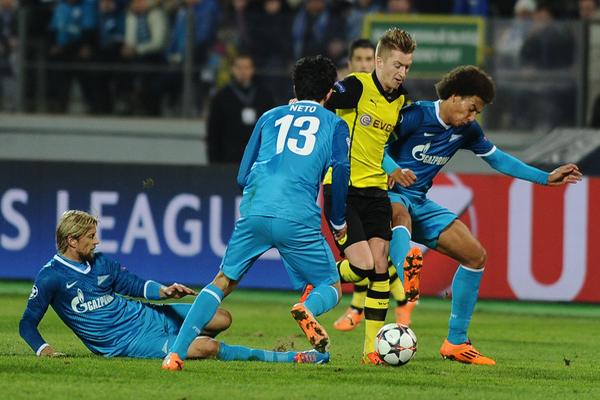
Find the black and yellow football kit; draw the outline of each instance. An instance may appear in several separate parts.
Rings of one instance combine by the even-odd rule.
[[[391,92],[384,91],[374,72],[352,74],[334,86],[334,92],[325,106],[334,111],[348,124],[350,132],[349,156],[350,160],[350,186],[348,191],[346,220],[348,228],[346,242],[337,244],[342,252],[349,245],[376,237],[389,241],[391,237],[391,208],[387,192],[387,176],[381,165],[384,154],[384,147],[398,121],[400,111],[405,101],[405,92],[402,86],[398,89]],[[389,272],[383,273],[371,273],[364,308],[366,327],[364,349],[365,354],[374,351],[374,337],[384,323],[389,302]],[[342,280],[355,282],[363,278],[365,273],[344,260],[338,266]],[[331,200],[331,173],[329,170],[324,180],[325,213],[329,221],[329,215]]]

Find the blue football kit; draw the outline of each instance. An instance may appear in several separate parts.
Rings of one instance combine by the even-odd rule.
[[[101,253],[95,253],[93,261],[82,264],[68,259],[58,253],[41,269],[36,278],[20,324],[20,334],[34,351],[39,355],[47,344],[38,331],[37,327],[50,305],[59,317],[92,352],[106,356],[123,356],[147,358],[160,358],[166,354],[170,345],[174,340],[191,304],[175,304],[163,305],[144,303],[126,298],[122,296],[143,298],[151,300],[160,298],[159,291],[162,284],[149,280],[144,280],[129,272],[117,262],[111,260]]]
[[[484,160],[495,169],[505,174],[540,184],[547,184],[548,173],[532,167],[498,149],[485,137],[479,124],[475,121],[456,127],[446,124],[440,116],[440,102],[419,101],[403,109],[401,121],[395,133],[397,140],[388,145],[382,166],[389,175],[399,166],[410,169],[415,173],[417,181],[408,187],[402,187],[397,184],[388,192],[391,203],[401,203],[410,214],[412,223],[412,236],[408,228],[401,225],[394,227],[390,247],[390,256],[394,265],[401,265],[408,251],[410,239],[432,248],[437,248],[440,235],[458,217],[453,213],[425,197],[436,175],[458,150],[467,149]],[[468,342],[467,331],[475,306],[484,267],[472,268],[460,265],[456,272],[451,284],[452,302],[447,341],[454,346]]]
[[[401,121],[395,133],[395,139],[387,147],[383,167],[389,174],[398,167],[407,168],[413,171],[418,179],[410,187],[402,187],[397,184],[388,192],[391,202],[401,203],[406,207],[412,218],[413,228],[412,239],[431,248],[437,247],[437,240],[442,231],[457,218],[455,214],[425,197],[432,185],[433,179],[458,150],[465,149],[471,151],[495,169],[508,175],[542,184],[547,183],[548,173],[529,166],[497,148],[486,138],[479,124],[475,121],[459,127],[448,126],[439,116],[440,101],[418,101],[404,108]]]
[[[334,227],[341,227],[345,222],[345,204],[349,175],[348,146],[349,134],[347,124],[340,118],[314,101],[300,101],[294,104],[277,107],[264,114],[257,123],[244,153],[237,180],[244,192],[240,207],[240,218],[237,222],[222,263],[221,267],[226,276],[234,280],[239,280],[258,257],[271,248],[276,247],[282,256],[283,262],[295,288],[300,289],[306,284],[333,284],[339,280],[332,254],[321,232],[321,210],[317,202],[320,184],[328,168],[333,167],[333,209],[330,221]]]
[[[314,101],[303,100],[296,103],[277,107],[263,114],[257,122],[244,152],[237,179],[238,183],[243,190],[243,197],[240,206],[240,218],[236,224],[221,265],[221,272],[232,281],[239,281],[259,257],[270,248],[277,248],[294,287],[300,289],[307,284],[312,284],[314,288],[303,304],[316,317],[334,307],[339,300],[337,290],[332,285],[340,281],[332,253],[321,232],[321,210],[317,202],[320,184],[328,168],[332,166],[332,212],[329,221],[336,230],[345,226],[345,211],[350,169],[348,157],[349,141],[349,128],[341,118]],[[171,351],[184,359],[186,350],[193,339],[195,330],[204,327],[213,316],[226,294],[213,282],[202,289],[186,318]]]

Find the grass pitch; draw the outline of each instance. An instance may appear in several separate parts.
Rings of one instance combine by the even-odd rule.
[[[0,285],[0,398],[5,399],[226,399],[373,399],[378,398],[411,399],[447,399],[451,398],[486,399],[600,399],[600,307],[591,305],[552,304],[480,301],[472,321],[470,335],[477,348],[498,361],[495,367],[470,366],[440,359],[438,350],[446,334],[450,304],[448,300],[425,298],[415,310],[412,327],[419,340],[416,358],[403,367],[387,368],[359,365],[363,336],[363,326],[350,333],[337,332],[330,326],[350,301],[346,296],[337,308],[320,318],[328,329],[332,342],[332,362],[323,366],[245,362],[223,362],[212,360],[187,361],[183,373],[174,373],[160,370],[160,360],[108,359],[92,355],[50,309],[40,325],[41,334],[58,351],[67,353],[70,357],[59,359],[38,359],[18,335],[18,324],[31,284],[7,282]],[[233,313],[233,326],[219,338],[228,343],[271,349],[309,349],[306,340],[288,312],[297,297],[296,293],[240,291],[232,294],[223,305]]]

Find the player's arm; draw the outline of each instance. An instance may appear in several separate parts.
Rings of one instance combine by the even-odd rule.
[[[197,293],[184,285],[177,283],[167,286],[153,280],[145,280],[128,271],[117,262],[111,261],[111,269],[115,277],[113,284],[115,292],[126,296],[144,298],[150,300],[157,300],[169,298],[181,298],[187,295],[196,295]]]
[[[569,183],[576,183],[582,179],[582,175],[578,167],[574,164],[566,164],[561,166],[549,173],[529,165],[525,163],[513,156],[495,147],[491,154],[479,156],[484,160],[494,169],[504,174],[517,178],[544,185],[554,186],[558,186]]]
[[[347,193],[349,184],[350,166],[348,157],[349,145],[349,134],[348,125],[340,118],[336,124],[333,136],[332,151],[332,212],[330,222],[336,233],[336,240],[341,239],[345,234],[346,223],[345,218]]]
[[[325,105],[326,108],[332,111],[339,109],[351,109],[357,107],[359,101],[363,91],[363,86],[359,79],[354,76],[347,76],[344,80],[336,82],[331,96]]]
[[[484,135],[480,127],[477,123],[473,123],[472,127],[475,131],[474,140],[467,147],[489,164],[494,169],[506,175],[543,185],[557,186],[569,183],[575,183],[581,180],[582,175],[578,168],[575,164],[567,164],[560,167],[549,173],[529,165],[509,154],[502,151],[492,144]]]
[[[52,346],[45,341],[38,330],[38,326],[44,316],[56,290],[58,290],[59,285],[47,271],[42,270],[35,281],[25,310],[19,324],[19,331],[20,335],[24,340],[38,356],[61,356],[65,354],[54,351]]]
[[[257,159],[260,147],[262,126],[264,125],[266,118],[264,113],[259,119],[256,124],[244,152],[238,173],[237,182],[242,190],[246,185],[248,176],[254,163]]]
[[[417,130],[423,119],[423,113],[421,108],[416,105],[410,105],[403,108],[400,115],[399,120],[394,130],[390,136],[390,141],[385,145],[384,156],[382,162],[382,169],[389,175],[388,185],[391,189],[396,183],[403,187],[407,187],[415,183],[417,178],[413,171],[407,168],[402,168],[394,159],[393,155],[398,153],[403,141]]]

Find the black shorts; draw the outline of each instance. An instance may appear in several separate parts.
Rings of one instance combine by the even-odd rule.
[[[346,214],[347,232],[347,239],[342,246],[336,242],[337,246],[343,255],[344,249],[352,244],[376,237],[389,241],[391,240],[391,221],[392,213],[390,201],[386,191],[378,188],[358,188],[350,187],[348,191]],[[332,228],[330,224],[331,202],[331,184],[323,185],[324,205],[324,210],[330,230]]]

